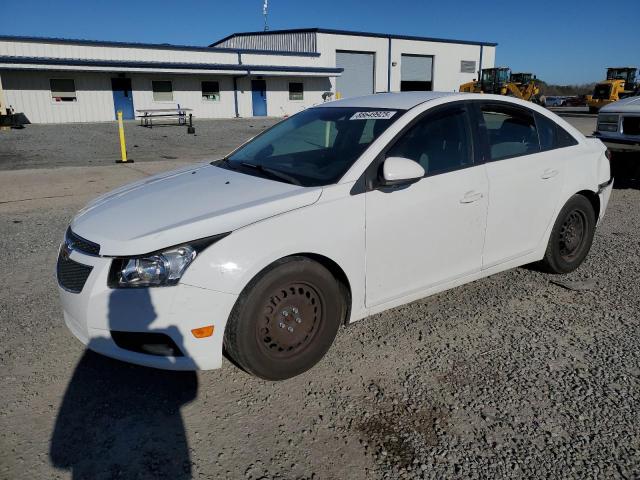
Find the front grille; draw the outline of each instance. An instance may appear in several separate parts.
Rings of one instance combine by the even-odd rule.
[[[640,117],[623,117],[623,133],[629,135],[640,135]]]
[[[100,245],[85,239],[76,234],[68,228],[66,233],[66,237],[65,241],[68,246],[72,249],[88,255],[97,256],[99,255]]]
[[[57,278],[60,285],[65,289],[73,293],[80,293],[84,286],[88,277],[91,272],[93,267],[78,263],[70,259],[67,252],[63,246],[60,252],[57,263]]]

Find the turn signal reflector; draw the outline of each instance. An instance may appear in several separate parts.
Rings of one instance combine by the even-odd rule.
[[[191,331],[194,337],[199,338],[204,338],[209,337],[213,334],[214,330],[214,325],[208,325],[210,326],[199,327],[201,328],[192,329]]]

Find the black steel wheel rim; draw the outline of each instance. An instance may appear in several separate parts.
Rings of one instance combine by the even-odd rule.
[[[582,211],[575,209],[568,213],[559,231],[559,250],[560,256],[566,261],[572,261],[580,251],[585,242],[586,236],[587,221],[586,216]]]
[[[306,351],[313,342],[317,335],[323,322],[324,309],[323,308],[324,302],[319,289],[307,282],[292,282],[273,289],[266,298],[263,306],[261,318],[256,323],[256,340],[262,351],[269,357],[276,359],[282,359],[294,357]]]

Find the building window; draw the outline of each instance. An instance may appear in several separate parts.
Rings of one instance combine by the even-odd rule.
[[[289,100],[296,101],[303,101],[303,82],[289,82]]]
[[[220,97],[219,81],[201,81],[202,96],[202,100],[209,101],[219,101]]]
[[[153,100],[157,102],[169,102],[173,101],[172,81],[162,80],[160,81],[152,81]]]
[[[50,86],[51,94],[53,101],[58,102],[73,102],[77,101],[75,83],[73,79],[50,79]]]

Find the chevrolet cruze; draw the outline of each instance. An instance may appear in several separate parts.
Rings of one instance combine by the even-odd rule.
[[[65,321],[72,333],[92,350],[125,361],[165,369],[212,369],[221,367],[224,351],[240,368],[265,379],[284,379],[301,373],[317,363],[329,349],[341,324],[356,321],[378,312],[521,265],[535,263],[553,274],[574,271],[584,261],[611,194],[612,182],[606,149],[599,140],[587,138],[551,112],[530,103],[503,96],[415,92],[383,94],[330,102],[306,110],[279,123],[220,160],[166,173],[117,189],[92,201],[72,220],[58,254],[57,277]]]

